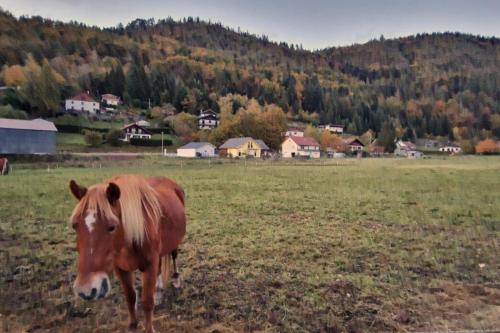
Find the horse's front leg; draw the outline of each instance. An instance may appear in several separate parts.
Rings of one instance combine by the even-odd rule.
[[[145,317],[145,325],[146,333],[150,333],[154,332],[152,324],[152,316],[154,308],[154,296],[156,289],[156,283],[158,272],[159,256],[155,256],[156,258],[149,265],[146,270],[142,271],[142,301]]]
[[[136,293],[134,285],[135,281],[133,272],[126,271],[116,268],[116,272],[121,282],[122,288],[124,292],[128,307],[129,313],[129,329],[137,329],[138,323],[136,313]]]

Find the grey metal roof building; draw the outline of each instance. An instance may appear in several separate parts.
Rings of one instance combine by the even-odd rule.
[[[266,145],[264,141],[260,139],[258,139],[254,141],[258,142],[256,143],[262,148],[260,149],[266,150],[270,150],[270,148]]]
[[[0,154],[56,154],[56,135],[57,129],[53,123],[39,118],[32,120],[21,120],[0,118]]]
[[[213,145],[207,142],[191,142],[179,148],[180,149],[197,149],[202,148],[207,145],[209,145],[215,148]]]
[[[226,141],[220,148],[221,149],[239,148],[242,145],[250,140],[254,140],[250,137],[240,137],[236,138],[231,138]]]

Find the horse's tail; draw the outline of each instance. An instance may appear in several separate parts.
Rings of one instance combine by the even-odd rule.
[[[172,258],[170,253],[167,254],[161,258],[161,266],[160,271],[163,288],[167,288],[169,284],[171,274],[172,264]]]

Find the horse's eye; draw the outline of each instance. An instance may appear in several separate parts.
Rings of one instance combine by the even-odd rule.
[[[78,227],[78,223],[74,223],[71,225],[74,230],[76,231]]]
[[[111,233],[116,229],[116,226],[112,225],[110,227],[109,225],[107,230],[110,234]]]

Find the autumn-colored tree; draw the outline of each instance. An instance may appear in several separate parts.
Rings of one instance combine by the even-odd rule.
[[[320,141],[321,134],[319,130],[315,127],[311,126],[313,125],[308,124],[305,129],[304,132],[304,136],[313,138],[317,141]]]
[[[44,60],[41,67],[30,57],[27,64],[25,73],[27,78],[25,85],[22,87],[21,94],[26,102],[30,104],[32,108],[36,109],[39,114],[46,116],[50,116],[59,110],[59,106],[61,99],[61,80],[63,80],[62,76],[55,72],[50,65],[47,60]]]
[[[475,146],[475,150],[477,154],[491,154],[498,153],[498,147],[497,142],[491,139],[488,139],[481,141]]]
[[[262,122],[264,126],[264,132],[260,137],[270,148],[275,150],[279,149],[284,138],[284,134],[287,128],[287,123],[286,116],[282,109],[278,106],[273,104],[271,105],[267,105],[264,109],[264,111],[261,116]]]
[[[461,140],[460,142],[460,146],[462,150],[463,153],[468,154],[473,154],[476,152],[475,149],[474,143],[470,140]]]
[[[197,129],[197,120],[196,116],[183,112],[173,116],[168,117],[168,120],[172,129],[174,130],[175,134],[182,138],[182,140],[186,142],[191,140],[193,134]]]
[[[16,87],[23,86],[26,82],[26,75],[25,75],[23,67],[19,65],[15,65],[10,67],[9,67],[4,70],[3,77],[4,81],[7,86]]]

